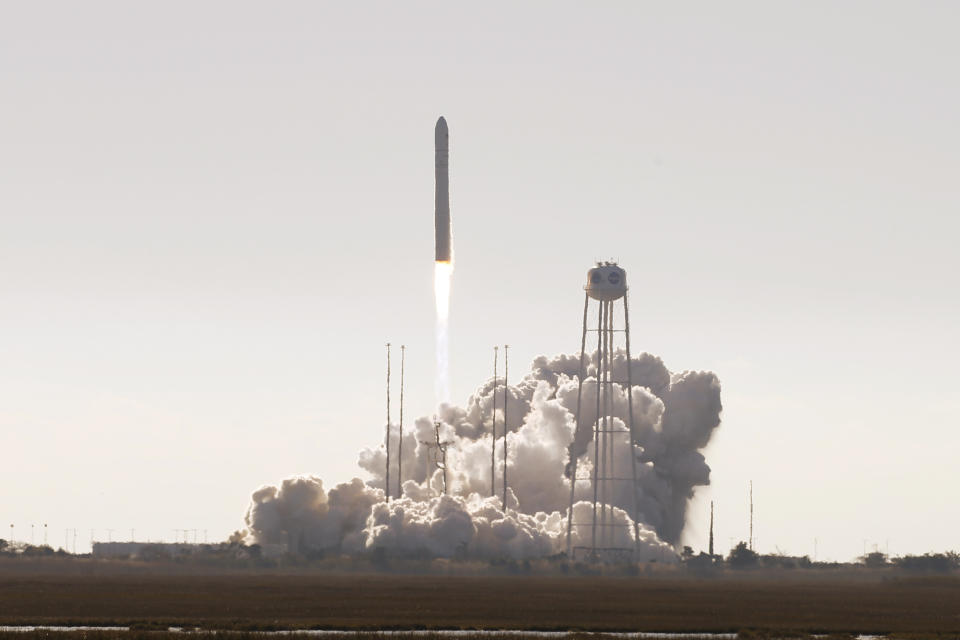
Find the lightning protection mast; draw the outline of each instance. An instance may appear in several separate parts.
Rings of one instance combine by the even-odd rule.
[[[391,497],[390,490],[390,421],[391,417],[390,402],[391,352],[391,343],[387,342],[386,345],[386,415],[385,441],[386,456],[385,473],[385,489],[386,499],[389,503]]]
[[[495,485],[496,471],[496,466],[495,461],[496,455],[496,415],[498,379],[497,376],[497,366],[498,346],[494,346],[493,379],[492,405],[491,412],[491,482],[490,492],[491,497],[496,495]]]
[[[508,403],[509,397],[508,374],[508,355],[509,345],[504,345],[504,405],[503,409],[504,423],[503,448],[503,477],[502,481],[503,487],[503,491],[502,508],[505,514],[507,507],[507,496],[508,482],[507,477],[508,455]]]
[[[402,497],[402,462],[403,440],[404,393],[405,348],[405,345],[401,345],[401,368],[400,391],[399,429],[397,463],[398,469],[397,474],[398,476],[397,481],[398,489],[396,494],[398,498]]]

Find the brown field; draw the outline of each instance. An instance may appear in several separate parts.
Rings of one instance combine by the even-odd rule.
[[[319,573],[314,571],[268,572],[185,571],[178,573],[79,565],[69,572],[23,571],[10,565],[0,566],[0,625],[79,625],[194,626],[209,629],[329,628],[334,629],[474,629],[713,632],[733,632],[749,629],[826,633],[885,633],[900,632],[960,634],[960,577],[915,577],[859,572],[844,574],[792,571],[780,574],[728,573],[710,578],[696,578],[673,573],[637,577],[350,574]]]

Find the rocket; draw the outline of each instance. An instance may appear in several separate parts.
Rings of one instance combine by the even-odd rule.
[[[449,153],[448,140],[449,136],[446,120],[441,116],[436,123],[435,132],[435,174],[436,178],[435,201],[435,262],[451,263],[452,258],[449,198],[448,163]]]

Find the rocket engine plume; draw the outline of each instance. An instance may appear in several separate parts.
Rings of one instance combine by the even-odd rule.
[[[449,333],[448,329],[449,305],[453,267],[452,262],[439,262],[435,262],[435,279],[434,283],[436,307],[436,392],[437,405],[449,402]]]

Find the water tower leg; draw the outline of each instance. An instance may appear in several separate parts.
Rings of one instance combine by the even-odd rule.
[[[599,388],[602,393],[602,399],[600,404],[602,417],[600,432],[600,457],[598,463],[599,470],[600,504],[600,534],[602,547],[608,546],[609,531],[607,514],[609,510],[610,492],[610,472],[608,464],[608,433],[610,429],[610,423],[608,407],[609,399],[609,322],[612,312],[613,301],[604,302],[604,309],[603,328],[601,332],[603,343],[603,356],[600,369],[601,373]]]
[[[594,425],[594,453],[593,476],[593,512],[591,538],[591,559],[596,560],[596,540],[598,495],[599,467],[601,462],[599,449],[601,402],[601,379],[604,347],[603,340],[603,323],[605,316],[605,308],[606,302],[601,301],[598,316],[597,334],[598,332],[596,391],[596,421]]]
[[[570,497],[567,522],[567,554],[572,560],[572,543],[571,539],[573,511],[577,473],[577,466],[578,456],[573,455],[573,447],[575,443],[576,436],[579,431],[581,422],[581,403],[583,382],[586,371],[585,362],[585,345],[587,330],[587,323],[589,300],[589,295],[585,295],[579,368],[575,431],[573,435],[574,440],[571,444],[570,451]]]
[[[633,520],[634,524],[634,552],[637,553],[639,548],[639,497],[637,483],[637,471],[636,454],[634,448],[636,437],[634,421],[632,398],[632,364],[630,346],[630,330],[628,304],[628,296],[624,295],[623,299],[625,326],[626,371],[629,429],[629,447],[631,463],[634,504]]]

